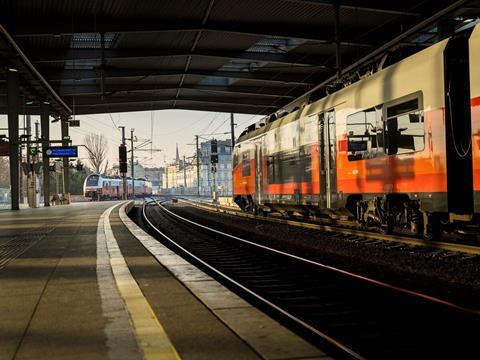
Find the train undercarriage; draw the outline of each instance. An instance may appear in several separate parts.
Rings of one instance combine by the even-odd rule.
[[[406,194],[388,194],[363,200],[361,196],[353,196],[346,201],[346,206],[335,209],[321,209],[317,206],[311,205],[269,203],[258,204],[252,195],[235,196],[234,201],[243,211],[258,215],[266,216],[275,213],[287,218],[293,218],[316,222],[329,223],[340,226],[344,225],[355,226],[363,230],[377,231],[387,234],[398,234],[417,237],[422,237],[427,240],[437,240],[443,235],[473,238],[477,239],[479,232],[479,220],[473,215],[459,215],[443,212],[429,212],[423,209],[420,200],[413,200]]]

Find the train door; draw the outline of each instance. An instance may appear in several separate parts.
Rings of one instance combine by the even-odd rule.
[[[263,168],[262,170],[263,159],[262,142],[257,142],[255,145],[255,178],[256,198],[257,204],[263,204]]]
[[[445,97],[445,118],[447,174],[448,208],[449,213],[460,215],[471,215],[473,211],[473,180],[472,157],[472,143],[469,78],[469,65],[468,38],[451,38],[444,51],[445,71],[445,86],[446,90]]]
[[[480,213],[480,65],[480,26],[477,25],[470,36],[469,43],[469,59],[470,81],[471,114],[472,149],[473,179],[474,203],[474,209],[475,213]]]
[[[335,112],[332,110],[319,115],[319,140],[320,172],[320,204],[321,208],[332,208],[333,204],[335,200],[334,195],[336,192],[336,151]]]

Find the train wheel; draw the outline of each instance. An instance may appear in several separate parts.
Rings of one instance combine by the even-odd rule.
[[[432,215],[426,215],[427,221],[425,221],[424,230],[423,236],[425,240],[432,241],[438,240],[440,238],[441,232],[441,224],[440,220],[438,216]]]
[[[396,223],[395,218],[393,215],[389,215],[386,222],[386,233],[388,234],[392,234],[394,230]]]

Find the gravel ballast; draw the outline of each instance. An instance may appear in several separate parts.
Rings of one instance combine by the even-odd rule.
[[[176,213],[193,221],[242,238],[332,266],[394,285],[421,292],[466,306],[478,308],[480,296],[480,256],[453,255],[449,252],[434,252],[427,248],[413,247],[377,241],[370,243],[340,234],[286,225],[205,210],[180,202],[174,204],[168,203],[167,207]]]

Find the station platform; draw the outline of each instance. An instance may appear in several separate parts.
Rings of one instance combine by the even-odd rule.
[[[132,202],[94,202],[26,210],[0,212],[0,359],[262,359],[328,359],[326,355],[276,322],[170,251],[135,225],[125,214]]]

